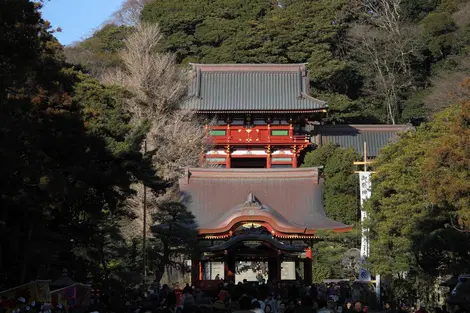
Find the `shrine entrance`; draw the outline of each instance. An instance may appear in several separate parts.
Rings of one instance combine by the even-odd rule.
[[[198,227],[197,248],[191,259],[191,281],[196,285],[200,282],[206,285],[214,283],[217,287],[221,279],[234,283],[248,273],[256,277],[274,282],[289,280],[294,276],[297,281],[303,278],[306,284],[312,284],[312,247],[319,239],[316,234],[318,229],[340,232],[350,231],[352,227],[329,219],[324,212],[322,201],[322,186],[318,168],[274,169],[250,169],[233,170],[217,169],[189,169],[184,177],[180,179],[180,190],[185,199],[193,199],[184,202],[197,218]],[[219,264],[219,273],[214,275],[214,264]]]
[[[283,280],[296,280],[296,265],[307,262],[304,267],[305,272],[303,276],[307,279],[311,279],[311,251],[303,241],[298,241],[294,244],[277,240],[265,227],[260,226],[256,228],[240,227],[234,232],[229,240],[220,243],[212,241],[203,249],[203,254],[200,263],[198,276],[200,280],[223,280],[235,283],[245,280],[253,282],[279,282]]]

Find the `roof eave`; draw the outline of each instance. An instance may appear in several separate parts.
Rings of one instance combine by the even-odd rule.
[[[282,110],[230,110],[204,110],[198,109],[194,110],[194,112],[202,114],[207,113],[322,113],[326,112],[327,107],[323,107],[325,108],[311,109],[304,109]]]

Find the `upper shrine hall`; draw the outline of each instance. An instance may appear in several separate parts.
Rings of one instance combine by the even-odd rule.
[[[194,215],[198,224],[201,249],[192,259],[192,284],[219,278],[232,281],[240,281],[235,277],[242,274],[241,267],[254,260],[265,264],[265,270],[260,269],[260,274],[267,272],[267,278],[274,281],[303,278],[308,284],[312,278],[312,246],[319,240],[316,234],[320,229],[338,232],[350,231],[351,227],[328,218],[324,212],[322,195],[323,181],[317,168],[299,168],[307,148],[331,143],[344,147],[352,147],[362,154],[363,143],[368,142],[367,156],[375,157],[380,149],[399,131],[404,130],[405,125],[322,125],[321,121],[327,115],[328,104],[309,95],[309,78],[306,64],[224,64],[216,65],[192,64],[192,78],[186,100],[181,109],[192,110],[214,122],[206,126],[211,138],[210,148],[205,151],[203,156],[208,163],[217,164],[217,168],[201,169],[189,168],[180,180],[180,188],[185,204]]]

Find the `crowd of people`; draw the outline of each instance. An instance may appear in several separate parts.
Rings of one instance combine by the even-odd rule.
[[[41,303],[43,302],[29,301],[24,297],[19,297],[16,301],[16,303],[13,308],[5,306],[0,302],[0,313],[66,313],[67,309],[64,305],[60,304],[53,305],[53,304],[47,302]]]
[[[128,292],[123,295],[118,303],[109,303],[104,296],[92,298],[89,308],[67,308],[61,304],[53,305],[49,303],[38,303],[19,297],[16,308],[7,310],[1,306],[0,313],[102,313],[106,312],[125,313],[245,313],[369,313],[367,289],[358,284],[352,285],[346,282],[326,284],[315,284],[307,286],[295,282],[278,284],[246,282],[246,280],[237,284],[222,282],[218,285],[193,287],[188,284],[181,290],[176,283],[171,287],[167,285],[152,284],[145,294]],[[424,304],[419,305],[419,309],[403,304],[396,306],[393,302],[384,301],[384,308],[374,308],[373,313],[449,313],[446,307],[437,307],[427,312]],[[452,313],[467,313],[458,308]]]
[[[176,312],[186,313],[215,312],[246,313],[250,312],[263,313],[368,313],[368,307],[364,305],[366,297],[352,288],[345,282],[334,284],[323,284],[307,286],[297,283],[275,284],[269,283],[253,283],[245,281],[235,284],[223,282],[215,288],[205,290],[187,285],[181,291],[176,287],[170,288],[167,284],[160,287],[156,284],[150,287],[147,297],[137,297],[126,302],[126,313],[142,313],[159,312],[163,313]]]

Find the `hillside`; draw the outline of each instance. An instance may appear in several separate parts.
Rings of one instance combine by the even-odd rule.
[[[417,123],[428,118],[430,113],[446,107],[449,93],[458,92],[458,83],[468,69],[467,50],[470,40],[470,2],[462,0],[278,0],[198,0],[189,2],[181,0],[146,1],[139,19],[145,22],[158,23],[165,36],[160,49],[176,53],[180,65],[191,62],[210,63],[294,63],[309,62],[311,92],[314,96],[330,101],[330,114],[326,121],[332,123]],[[109,67],[120,65],[116,54],[123,45],[124,38],[133,28],[129,26],[110,23],[99,30],[90,38],[66,50],[70,62],[81,64],[98,76]]]

